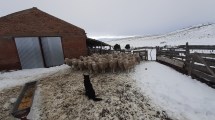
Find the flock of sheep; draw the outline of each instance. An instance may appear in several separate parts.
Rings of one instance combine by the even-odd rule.
[[[79,59],[71,59],[65,58],[65,63],[70,66],[74,69],[84,71],[82,70],[87,70],[91,73],[104,73],[110,71],[113,73],[114,73],[117,71],[124,71],[128,72],[132,70],[135,66],[136,65],[140,63],[141,59],[141,58],[138,53],[131,54],[125,53],[114,53],[112,54],[103,54],[105,55],[98,54],[94,54],[90,56],[85,56],[87,57],[82,56],[81,55]]]

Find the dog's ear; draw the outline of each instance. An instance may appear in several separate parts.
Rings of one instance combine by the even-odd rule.
[[[88,76],[91,75],[87,72],[85,72],[84,71],[83,76],[88,75]]]

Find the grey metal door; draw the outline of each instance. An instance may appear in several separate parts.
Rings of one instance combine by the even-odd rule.
[[[62,48],[61,39],[60,37],[41,37],[41,41],[43,50],[44,57],[46,65],[46,67],[50,67],[64,64],[64,57]]]
[[[15,41],[19,56],[20,61],[21,63],[22,69],[40,68],[42,68],[44,67],[44,64],[41,51],[40,45],[38,37],[18,37],[20,38],[15,38]]]

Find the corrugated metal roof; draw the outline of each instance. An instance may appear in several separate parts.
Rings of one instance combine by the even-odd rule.
[[[112,46],[108,44],[98,40],[90,38],[87,38],[87,46],[91,47],[98,46]]]

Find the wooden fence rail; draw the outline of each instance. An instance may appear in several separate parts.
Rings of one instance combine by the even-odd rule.
[[[188,45],[188,42],[186,45],[182,45],[174,47],[169,48],[159,47],[156,48],[156,52],[157,52],[156,56],[156,60],[160,62],[165,63],[173,67],[175,67],[181,71],[182,71],[193,77],[198,78],[206,82],[206,83],[215,84],[215,45]]]

